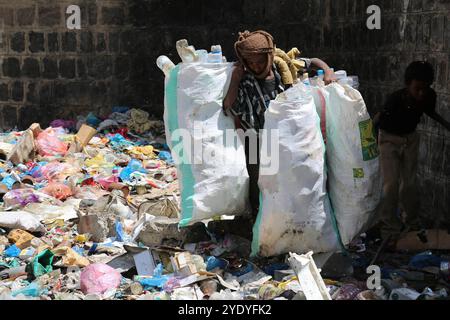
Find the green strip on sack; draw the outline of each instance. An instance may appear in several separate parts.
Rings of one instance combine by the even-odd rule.
[[[251,257],[255,257],[257,256],[259,252],[260,242],[260,238],[259,236],[260,232],[260,228],[262,217],[262,209],[263,199],[262,194],[260,191],[259,202],[259,208],[257,216],[257,218],[253,227],[253,237],[251,251]]]
[[[328,202],[330,210],[330,215],[333,229],[334,229],[339,245],[340,246],[342,251],[346,254],[348,252],[343,244],[342,239],[338,225],[337,219],[335,213],[332,203],[332,202],[327,189],[326,196],[326,200],[324,201]],[[328,180],[328,168],[327,163],[326,152],[327,148],[324,142],[323,136],[321,130],[320,124],[320,120],[319,118],[317,122],[318,130],[321,136],[321,140],[324,148],[324,155],[323,153],[324,161],[324,169],[326,173],[327,177],[327,182]],[[328,133],[327,136],[329,136]]]
[[[184,227],[188,225],[192,219],[193,213],[193,206],[194,186],[195,182],[190,164],[186,164],[182,159],[181,162],[177,167],[181,174],[181,181],[180,185],[181,189],[181,212],[182,218],[179,224],[180,227]],[[175,141],[173,138],[175,130],[179,129],[178,114],[178,102],[177,98],[178,80],[178,75],[180,66],[176,66],[171,72],[165,91],[168,116],[167,114],[168,127],[171,137],[172,147],[183,141]],[[184,157],[185,155],[184,151],[181,149]]]

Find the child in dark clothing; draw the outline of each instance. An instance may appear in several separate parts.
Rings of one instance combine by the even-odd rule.
[[[419,198],[416,181],[419,143],[419,135],[415,130],[424,113],[450,130],[450,123],[442,118],[435,110],[436,106],[436,92],[430,87],[434,81],[434,70],[429,62],[417,61],[410,64],[405,73],[405,88],[390,94],[382,111],[375,116],[374,121],[375,126],[379,128],[379,141],[381,173],[383,178],[383,197],[380,205],[381,233],[383,238],[393,237],[393,241],[404,229],[403,224],[397,216],[400,201],[406,216],[406,229],[418,230],[422,228],[418,214],[419,204]]]

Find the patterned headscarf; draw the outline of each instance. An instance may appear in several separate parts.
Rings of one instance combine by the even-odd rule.
[[[270,71],[273,64],[275,47],[274,45],[273,38],[270,34],[261,30],[253,32],[246,31],[244,32],[240,32],[238,40],[234,45],[237,57],[244,66],[249,70],[248,66],[246,64],[246,59],[250,58],[256,54],[267,54],[267,64],[263,72],[259,74],[254,74],[255,78],[261,79],[266,77]]]

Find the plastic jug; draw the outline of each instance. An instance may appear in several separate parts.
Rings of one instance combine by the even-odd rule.
[[[176,42],[176,48],[179,55],[182,60],[183,63],[190,63],[198,60],[194,47],[189,45],[187,40],[185,39],[181,39]]]
[[[170,74],[170,72],[175,66],[174,64],[167,56],[163,55],[158,57],[156,62],[158,67],[163,71],[166,77]]]
[[[211,48],[211,52],[208,56],[208,62],[211,63],[223,63],[222,50],[220,45],[213,45]]]

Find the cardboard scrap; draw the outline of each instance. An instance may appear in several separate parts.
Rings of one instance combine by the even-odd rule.
[[[13,229],[8,235],[8,240],[16,245],[18,248],[23,249],[30,247],[32,241],[35,237],[31,234],[23,230],[17,229]]]
[[[439,230],[436,229],[432,230],[427,230],[426,235],[428,242],[425,243],[421,241],[417,235],[417,232],[412,232],[408,233],[398,240],[396,246],[397,251],[398,250],[423,251],[428,250],[450,250],[450,233],[446,230]]]

